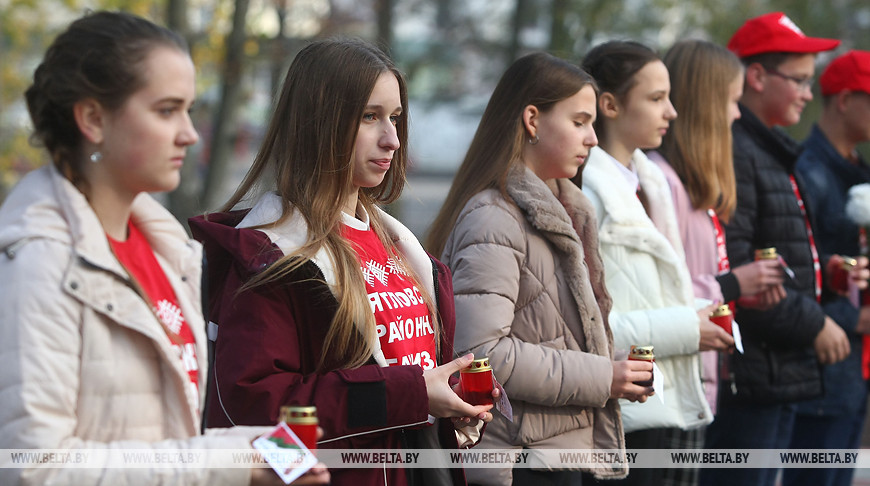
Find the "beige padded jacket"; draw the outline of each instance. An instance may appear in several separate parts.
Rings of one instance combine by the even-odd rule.
[[[220,436],[198,436],[201,412],[196,404],[201,403],[205,387],[207,352],[200,306],[201,246],[189,239],[181,225],[152,197],[142,194],[134,202],[132,217],[150,243],[178,297],[182,311],[196,338],[201,397],[190,396],[189,379],[167,336],[151,309],[129,283],[128,275],[111,252],[101,224],[83,195],[49,165],[26,175],[0,208],[0,423],[0,449],[100,449],[127,450],[188,449],[207,456],[214,448],[249,449],[254,432],[229,431]],[[0,484],[112,484],[247,485],[250,479],[250,469],[144,469],[114,468],[98,463],[92,468],[0,468]]]
[[[456,307],[456,351],[472,351],[477,356],[488,356],[497,379],[502,383],[513,407],[514,423],[499,415],[488,425],[479,448],[625,449],[619,403],[609,398],[612,378],[612,338],[606,318],[610,309],[610,298],[604,287],[603,265],[597,250],[597,225],[591,204],[577,187],[564,178],[546,184],[523,165],[512,169],[505,184],[511,203],[493,188],[474,195],[464,207],[448,240],[441,259],[452,269]],[[466,470],[469,482],[483,484],[510,484],[511,469],[495,469]],[[626,476],[627,467],[591,470],[597,477],[618,478]],[[546,463],[535,466],[547,470]]]

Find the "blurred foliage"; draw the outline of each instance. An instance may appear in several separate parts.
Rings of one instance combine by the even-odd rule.
[[[105,9],[128,11],[164,24],[165,3],[148,0],[0,0],[0,86],[0,200],[23,174],[48,161],[47,154],[29,140],[31,128],[24,101],[23,94],[32,80],[32,74],[49,44],[71,21],[88,11]],[[191,0],[191,5],[198,7],[202,4],[214,4],[209,15],[200,15],[206,19],[200,32],[195,33],[192,51],[198,70],[197,87],[199,92],[205,92],[216,84],[217,66],[221,59],[228,13],[232,6],[225,1]]]
[[[842,38],[841,52],[848,48],[870,49],[870,4],[865,0],[735,0],[728,2],[713,0],[368,0],[252,0],[248,18],[248,39],[245,43],[244,114],[254,122],[235,120],[239,150],[256,145],[257,125],[264,123],[269,98],[293,54],[305,40],[319,36],[343,34],[383,40],[409,78],[411,97],[432,103],[453,102],[475,105],[485,101],[505,67],[516,57],[533,50],[546,50],[577,62],[595,44],[614,38],[634,38],[664,52],[675,40],[688,37],[705,38],[724,45],[746,18],[777,10],[785,11],[808,35]],[[29,123],[22,95],[47,44],[65,25],[88,9],[124,9],[165,24],[167,2],[148,0],[0,0],[0,197],[25,172],[47,158],[28,143]],[[200,165],[206,168],[208,127],[212,125],[227,37],[234,8],[234,0],[187,0],[192,27],[188,34],[198,72],[199,113],[194,116],[201,121]],[[818,113],[820,102],[809,104],[801,124],[788,130],[801,139]],[[819,56],[820,67],[830,61],[831,53]],[[392,26],[377,25],[387,19]]]

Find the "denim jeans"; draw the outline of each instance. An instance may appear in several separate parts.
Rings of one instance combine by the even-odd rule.
[[[863,429],[865,409],[856,414],[845,414],[833,416],[821,416],[797,415],[791,441],[790,448],[795,449],[860,449]],[[851,486],[854,473],[854,468],[816,468],[796,469],[783,469],[783,486]]]
[[[789,448],[795,415],[795,406],[791,404],[759,405],[728,403],[727,396],[725,400],[721,400],[713,423],[708,426],[705,445],[706,449],[735,449],[739,450],[760,449],[775,449],[780,450]],[[747,486],[774,486],[778,469],[739,468],[702,468],[700,479],[701,486],[732,486],[736,485]],[[730,394],[726,383],[720,383],[720,398],[723,393]]]

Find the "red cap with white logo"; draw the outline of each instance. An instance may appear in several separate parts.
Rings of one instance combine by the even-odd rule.
[[[866,51],[851,50],[833,60],[826,68],[819,79],[822,95],[826,96],[836,94],[846,90],[870,93],[870,52]]]
[[[772,12],[767,14],[747,20],[734,34],[729,42],[727,47],[739,57],[743,58],[759,54],[774,52],[799,53],[815,53],[834,49],[841,43],[837,39],[807,37],[794,22],[782,12]]]

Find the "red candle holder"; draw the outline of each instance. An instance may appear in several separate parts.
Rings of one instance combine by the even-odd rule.
[[[654,346],[649,345],[645,346],[631,345],[628,359],[630,360],[654,362]],[[645,387],[652,387],[654,381],[652,378],[649,380],[639,381],[633,382],[634,384]]]
[[[840,266],[834,268],[832,274],[831,283],[830,285],[833,290],[840,293],[845,293],[849,291],[849,275],[852,269],[857,265],[857,261],[852,258],[844,257],[844,259]]]
[[[486,405],[493,404],[492,394],[493,390],[493,377],[488,358],[481,358],[473,361],[469,367],[460,371],[460,387],[463,399],[468,403],[474,405]]]
[[[733,315],[728,305],[725,304],[718,307],[710,316],[710,321],[717,325],[726,331],[729,335],[733,335],[732,329]]]
[[[315,406],[282,406],[280,409],[279,421],[286,423],[290,429],[294,432],[309,450],[316,450],[317,446],[317,433],[318,419]]]

